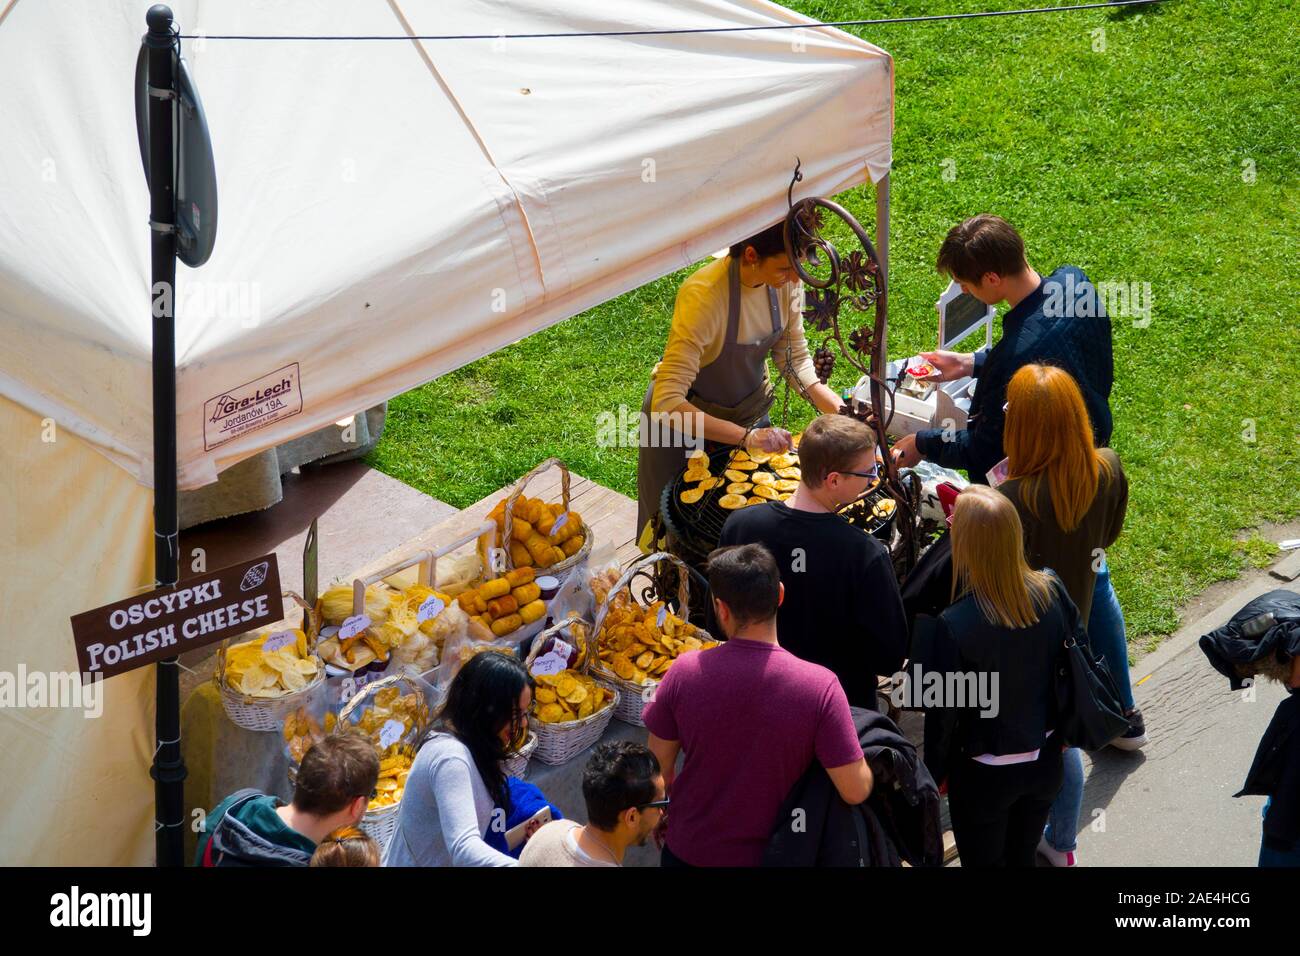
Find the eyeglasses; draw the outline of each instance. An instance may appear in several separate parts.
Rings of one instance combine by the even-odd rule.
[[[877,465],[869,472],[861,472],[845,470],[839,470],[838,473],[863,478],[876,480],[879,476],[879,465]]]
[[[654,808],[659,809],[667,809],[670,802],[668,798],[643,804],[637,805],[637,809],[642,810]]]

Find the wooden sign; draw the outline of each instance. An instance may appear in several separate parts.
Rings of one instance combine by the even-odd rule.
[[[72,616],[71,621],[80,670],[84,674],[101,674],[106,678],[278,621],[284,616],[276,555],[268,555],[178,582],[175,586],[167,587]]]

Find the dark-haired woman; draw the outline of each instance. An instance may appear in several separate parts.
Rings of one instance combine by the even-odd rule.
[[[785,249],[783,221],[730,248],[729,254],[698,269],[682,283],[676,298],[673,317],[662,359],[656,366],[641,409],[642,427],[638,463],[638,532],[659,510],[662,490],[683,468],[691,450],[740,444],[752,424],[764,425],[748,435],[747,449],[774,453],[790,448],[790,433],[771,427],[767,416],[775,395],[766,370],[769,354],[792,387],[823,412],[837,412],[843,401],[819,380],[809,353],[803,326],[798,275]]]
[[[494,805],[510,810],[509,796],[502,764],[511,742],[521,738],[532,699],[532,679],[521,660],[503,653],[483,652],[468,660],[452,681],[443,715],[447,729],[430,734],[417,755],[409,775],[399,813],[397,827],[384,856],[384,866],[516,866],[518,861],[490,847],[483,839],[492,823]]]

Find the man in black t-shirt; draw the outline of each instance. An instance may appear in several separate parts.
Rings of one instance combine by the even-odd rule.
[[[902,600],[888,551],[879,540],[848,523],[834,511],[860,496],[875,479],[877,472],[875,435],[868,426],[846,415],[822,415],[807,426],[799,446],[801,482],[788,502],[775,501],[735,511],[724,525],[719,546],[762,542],[776,558],[785,592],[777,623],[779,644],[799,657],[826,667],[836,674],[851,705],[878,710],[876,693],[877,677],[897,673],[907,653],[908,632]]]

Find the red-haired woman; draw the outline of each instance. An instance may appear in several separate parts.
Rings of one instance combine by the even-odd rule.
[[[1104,638],[1091,618],[1097,578],[1104,565],[1104,551],[1120,534],[1127,506],[1127,481],[1118,458],[1110,448],[1096,449],[1088,413],[1079,386],[1067,371],[1052,366],[1032,364],[1022,367],[1008,384],[1004,439],[1009,479],[998,488],[1015,505],[1025,531],[1025,557],[1032,568],[1052,568],[1062,580],[1087,630],[1095,651],[1104,655],[1119,684],[1125,688],[1131,723],[1136,712],[1128,688],[1127,650],[1120,616],[1118,651],[1110,625]],[[1054,804],[1039,851],[1055,866],[1075,866],[1076,837],[1083,793],[1082,755],[1076,747],[1065,754],[1063,787]]]

